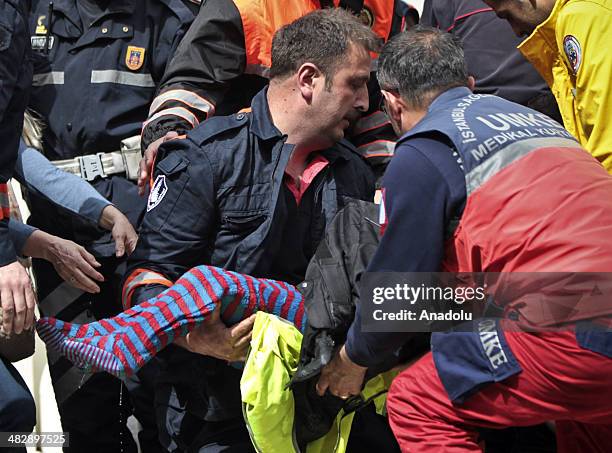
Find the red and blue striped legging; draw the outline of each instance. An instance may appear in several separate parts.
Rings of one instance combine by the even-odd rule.
[[[202,265],[191,269],[172,286],[155,297],[116,316],[87,324],[78,325],[53,318],[42,318],[37,323],[38,334],[50,347],[60,352],[80,368],[92,371],[105,371],[120,378],[131,376],[159,352],[176,338],[184,336],[207,319],[219,305],[222,320],[229,325],[235,324],[260,310],[277,315],[291,322],[302,332],[306,324],[306,318],[302,296],[293,285],[279,281],[257,278],[211,266]]]

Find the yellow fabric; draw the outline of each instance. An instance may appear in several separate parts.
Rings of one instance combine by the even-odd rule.
[[[299,453],[293,442],[294,401],[292,393],[287,387],[292,375],[296,371],[301,347],[302,335],[293,325],[271,314],[258,312],[253,329],[251,345],[241,380],[241,389],[243,408],[243,415],[253,443],[257,451],[263,453]],[[322,438],[308,445],[306,453],[344,453],[354,414],[345,415],[341,412],[329,433]],[[382,390],[387,389],[396,373],[390,372],[377,376],[368,382],[361,396],[366,399]],[[378,413],[383,413],[386,396],[386,393],[374,399]]]
[[[257,451],[265,453],[283,452],[292,453],[297,451],[293,445],[292,436],[294,413],[293,395],[287,386],[298,364],[302,335],[293,325],[271,314],[258,312],[254,324],[250,349],[241,378],[241,391],[244,417],[253,443]]]
[[[610,53],[610,45],[612,41],[612,0],[557,0],[551,15],[519,46],[519,50],[532,63],[549,85],[558,103],[565,126],[579,141],[583,147],[602,163],[608,172],[612,173],[612,129],[610,125],[610,116],[612,112],[612,57]],[[575,75],[564,48],[564,39],[572,35],[580,45],[581,62]]]

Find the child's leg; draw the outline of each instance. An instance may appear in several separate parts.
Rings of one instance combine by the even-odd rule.
[[[200,324],[219,306],[221,317],[228,324],[234,324],[260,310],[278,315],[292,322],[301,330],[305,324],[305,316],[301,295],[291,284],[265,279],[259,279],[210,266],[198,266],[185,274],[172,286],[154,298],[111,318],[83,325],[71,324],[52,318],[44,318],[38,321],[37,330],[42,339],[51,347],[60,351],[79,367],[105,371],[120,377],[132,375],[175,338],[183,336]]]

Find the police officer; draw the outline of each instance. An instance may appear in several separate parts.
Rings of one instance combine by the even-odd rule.
[[[406,16],[414,20],[415,10],[409,8],[400,0],[342,0],[300,1],[259,0],[252,2],[240,2],[232,0],[209,0],[204,2],[197,17],[166,70],[159,93],[151,106],[148,119],[143,128],[142,147],[147,150],[141,166],[142,173],[138,184],[144,189],[157,148],[167,133],[170,138],[191,129],[214,114],[225,115],[249,106],[254,95],[268,83],[272,36],[280,27],[309,12],[322,7],[342,7],[354,13],[384,41],[398,32],[405,26]],[[384,114],[379,110],[380,96],[375,77],[369,82],[370,106],[355,123],[350,134],[351,141],[380,174],[393,151],[395,136]],[[274,14],[263,15],[260,11],[273,11]]]
[[[9,208],[7,181],[12,177],[23,121],[23,116],[32,76],[28,41],[26,1],[18,0],[0,0],[0,294],[3,313],[2,329],[8,336],[13,330],[18,334],[25,328],[31,327],[33,321],[35,301],[29,278],[24,268],[17,262],[15,250],[8,234]]]
[[[194,16],[193,8],[180,0],[58,0],[52,2],[34,1],[30,21],[34,68],[33,85],[30,107],[41,114],[47,125],[43,132],[43,146],[46,156],[60,168],[78,174],[127,216],[133,226],[137,225],[144,211],[144,204],[132,182],[139,157],[138,147],[131,144],[128,138],[137,136],[167,62]],[[105,280],[97,294],[91,295],[68,290],[50,263],[34,260],[34,267],[38,276],[40,307],[44,315],[55,315],[66,320],[92,313],[97,317],[114,313],[119,309],[118,284],[123,272],[122,251],[116,249],[109,233],[99,230],[64,211],[60,211],[34,193],[30,193],[31,224],[55,235],[83,244],[103,266],[99,269]],[[63,426],[70,434],[70,449],[74,451],[134,451],[135,445],[126,425],[127,413],[122,407],[129,399],[118,380],[102,373],[84,374],[75,369],[66,360],[49,355],[50,369]],[[151,438],[151,444],[142,447],[150,452],[155,442]]]

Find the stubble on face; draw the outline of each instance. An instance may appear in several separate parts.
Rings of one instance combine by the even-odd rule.
[[[362,113],[368,109],[367,85],[370,75],[371,58],[369,54],[364,48],[351,46],[346,57],[333,74],[331,84],[327,84],[320,94],[320,118],[322,122],[322,135],[327,136],[332,144],[343,138],[348,127],[359,119]]]

